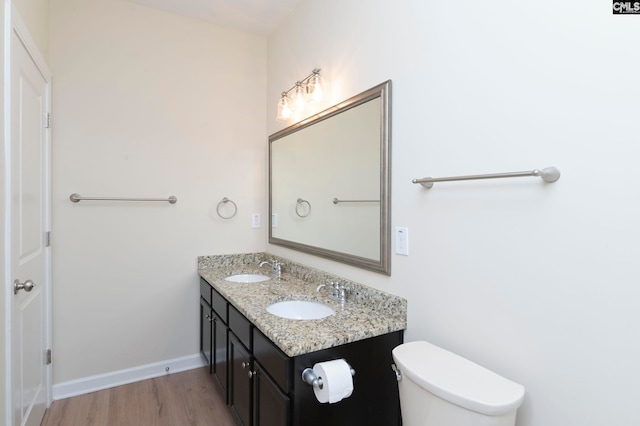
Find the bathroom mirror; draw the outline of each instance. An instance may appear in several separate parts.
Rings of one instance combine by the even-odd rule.
[[[270,217],[269,242],[275,244],[390,275],[390,142],[391,112],[390,103],[391,81],[387,81],[322,112],[269,136],[270,151],[269,208]]]

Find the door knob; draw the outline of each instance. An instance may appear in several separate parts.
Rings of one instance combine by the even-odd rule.
[[[32,291],[35,286],[35,285],[33,281],[29,279],[22,283],[17,279],[14,282],[14,294],[17,294],[20,290],[24,290],[28,292]]]

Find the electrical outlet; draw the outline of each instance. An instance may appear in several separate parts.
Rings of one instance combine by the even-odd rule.
[[[260,223],[260,214],[256,213],[254,213],[253,215],[252,213],[251,227],[254,228],[260,228],[261,224]]]
[[[398,254],[408,256],[409,254],[409,243],[408,228],[404,227],[395,227],[395,253]]]

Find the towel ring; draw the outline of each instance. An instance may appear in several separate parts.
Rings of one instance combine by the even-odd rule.
[[[302,218],[306,217],[310,214],[311,210],[311,206],[309,202],[308,201],[298,197],[295,209],[297,215]],[[299,210],[298,209],[301,204],[307,204],[307,208],[308,210],[306,214],[301,214]]]
[[[224,197],[218,204],[216,209],[217,215],[223,219],[230,219],[232,218],[236,215],[237,211],[237,205],[231,200],[226,197]],[[227,203],[231,203],[233,205],[234,209],[232,214],[228,216],[225,216],[220,213],[220,207]]]

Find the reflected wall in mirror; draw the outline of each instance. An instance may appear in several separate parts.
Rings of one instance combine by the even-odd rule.
[[[282,130],[270,136],[270,215],[269,242],[390,275],[390,107],[391,81],[387,81],[318,114]]]

